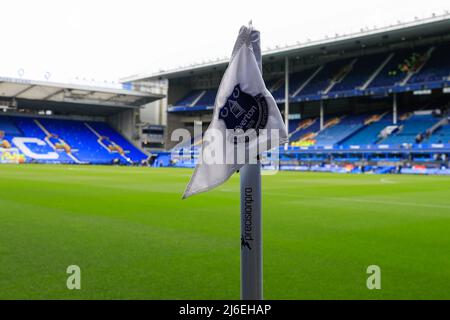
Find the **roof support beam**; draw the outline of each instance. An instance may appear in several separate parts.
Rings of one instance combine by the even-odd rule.
[[[398,108],[397,95],[395,92],[393,95],[393,124],[396,125],[398,125],[397,124],[398,114],[397,116]]]
[[[29,90],[35,87],[35,85],[29,85],[29,86],[15,94],[16,95],[11,96],[14,98],[18,97]]]
[[[286,130],[289,136],[289,59],[286,55],[285,60],[285,120]],[[288,144],[288,142],[286,145],[287,148]]]
[[[48,100],[53,97],[59,94],[64,92],[66,90],[64,89],[60,89],[62,90],[57,90],[57,91],[48,95],[41,99],[44,100]]]
[[[321,132],[324,128],[324,101],[322,100],[320,100],[320,130]]]
[[[116,94],[114,95],[109,98],[103,100],[101,101],[108,102],[106,101],[111,101],[121,96],[120,94]]]

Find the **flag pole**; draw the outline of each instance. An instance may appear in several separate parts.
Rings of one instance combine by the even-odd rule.
[[[239,162],[229,163],[224,163],[220,165],[199,162],[184,193],[183,198],[212,189],[225,182],[235,172],[240,168],[240,213],[241,235],[241,300],[263,300],[262,240],[261,183],[261,166],[260,159],[254,154],[254,150],[260,155],[265,152],[270,143],[270,149],[277,147],[287,139],[287,132],[275,100],[264,84],[260,40],[260,32],[254,29],[250,20],[249,27],[241,27],[233,49],[229,65],[220,85],[215,102],[213,118],[203,138],[202,149],[207,145],[212,147],[211,153],[216,155],[223,154],[224,149],[215,132],[227,135],[227,130],[237,130],[237,134],[251,130],[243,138],[227,142],[226,146],[231,150],[246,153],[238,155]],[[279,134],[274,138],[270,133],[270,138],[264,134],[275,129]],[[226,160],[238,154],[226,151]],[[198,159],[205,159],[203,151]],[[240,162],[245,157],[245,164]],[[237,142],[241,143],[238,148]]]
[[[256,164],[248,164],[241,168],[240,172],[240,176],[241,232],[241,300],[263,300],[263,281],[262,258],[262,225],[261,202],[261,167],[259,158]],[[253,29],[252,21],[250,19],[249,26],[251,33],[251,41],[253,50],[259,69],[262,75],[262,61],[260,45],[260,36],[259,32]]]
[[[257,164],[248,164],[243,167],[240,172],[240,188],[241,200],[240,199],[241,210],[241,300],[263,300],[263,281],[262,258],[262,226],[261,203],[261,168],[259,160]]]

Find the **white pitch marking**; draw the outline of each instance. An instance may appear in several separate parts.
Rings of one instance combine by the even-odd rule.
[[[417,207],[432,208],[446,209],[450,209],[450,205],[441,205],[427,204],[407,202],[396,201],[392,201],[364,199],[343,198],[339,197],[328,197],[312,196],[298,195],[286,194],[278,193],[266,192],[266,194],[301,198],[310,199],[319,199],[335,201],[353,202],[362,203],[387,204],[385,205],[397,205]],[[294,201],[297,202],[299,201]]]
[[[390,184],[396,184],[397,182],[387,178],[381,178],[380,181],[381,183]]]

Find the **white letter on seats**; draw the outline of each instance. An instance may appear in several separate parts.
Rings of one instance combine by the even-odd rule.
[[[37,138],[33,138],[15,137],[12,141],[21,151],[23,153],[28,157],[35,159],[42,160],[55,160],[59,159],[59,155],[55,152],[51,152],[44,154],[42,154],[36,153],[30,150],[26,145],[27,143],[30,144],[35,144],[39,146],[46,146],[47,144],[42,140]]]

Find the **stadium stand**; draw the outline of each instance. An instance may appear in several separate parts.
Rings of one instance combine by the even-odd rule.
[[[327,128],[322,131],[317,135],[316,140],[316,146],[332,146],[336,145],[340,142],[360,129],[364,126],[364,119],[368,116],[364,115],[360,116],[348,116],[341,119],[334,125]]]
[[[187,107],[193,106],[193,105],[201,96],[205,94],[205,90],[195,90],[190,92],[186,95],[186,96],[176,103],[176,106]]]
[[[403,50],[393,53],[392,57],[389,61],[374,80],[370,83],[369,88],[389,87],[394,85],[398,83],[406,77],[409,71],[413,70],[418,67],[417,64],[425,53],[426,49],[423,48],[419,49]]]
[[[41,125],[37,119],[30,118],[26,117],[13,117],[12,119],[20,129],[23,134],[23,137],[40,139],[42,141],[46,141],[46,138],[50,136],[49,132],[44,131]],[[28,143],[26,146],[33,152],[37,154],[48,154],[51,152],[57,151],[49,144],[47,143]],[[59,159],[40,159],[40,161],[54,163],[58,162],[65,163],[70,163],[75,161],[65,152],[60,152],[58,158]],[[27,155],[26,160],[37,160]],[[11,139],[14,145],[16,137],[16,136]]]
[[[417,19],[407,24],[376,30],[362,30],[360,35],[348,35],[301,43],[291,46],[273,48],[263,54],[263,73],[267,89],[272,93],[284,117],[288,119],[289,144],[279,148],[280,170],[348,172],[357,173],[431,173],[450,174],[450,130],[447,118],[450,113],[450,42],[448,36],[450,14],[441,20],[428,22]],[[158,81],[162,78],[168,82],[167,134],[183,126],[193,135],[194,124],[201,122],[205,129],[211,118],[214,99],[219,82],[228,64],[227,60],[213,62],[152,74],[131,77],[131,81]],[[174,160],[169,156],[176,148],[176,142],[166,141],[167,149],[161,154],[156,165],[193,167],[199,154],[198,145],[191,142],[182,150],[186,151]],[[426,170],[415,167],[415,161],[427,164]],[[187,88],[191,90],[183,99],[178,99]],[[289,104],[285,102],[286,94],[288,89]],[[278,166],[274,160],[270,166]],[[289,79],[289,88],[284,84]]]
[[[380,138],[380,134],[382,130],[392,123],[386,118],[388,117],[382,115],[381,118],[377,119],[370,123],[365,122],[367,124],[359,130],[356,131],[341,142],[341,145],[346,146],[361,146],[375,144]]]
[[[323,95],[337,95],[344,92],[348,93],[348,96],[357,95],[366,90],[373,92],[384,92],[391,89],[395,86],[403,86],[407,84],[428,84],[438,81],[445,81],[450,78],[450,44],[443,44],[437,47],[433,46],[424,46],[413,49],[406,49],[383,53],[373,54],[359,57],[336,60],[323,65],[298,72],[291,73],[289,77],[289,96],[293,101],[318,100]],[[192,107],[208,107],[213,106],[217,89],[197,89],[191,91],[183,98],[175,103],[174,107],[186,107],[175,111],[185,111]],[[284,102],[285,92],[284,78],[276,77],[265,82],[277,102]]]
[[[320,129],[320,122],[318,118],[314,118],[312,119],[307,119],[302,121],[294,122],[290,126],[291,129],[290,134],[290,140],[292,145],[297,146],[309,146],[315,144],[315,137],[317,133]]]
[[[448,143],[450,136],[450,125],[446,124],[439,128],[431,136],[426,132],[444,118],[433,117],[431,111],[425,114],[414,114],[407,112],[401,116],[398,125],[392,125],[392,114],[389,112],[374,112],[355,115],[340,116],[328,117],[324,124],[324,129],[320,131],[320,122],[319,118],[311,118],[300,120],[292,120],[289,124],[289,133],[290,145],[293,147],[332,147],[337,148],[342,147],[380,145],[390,145],[394,146],[406,144],[431,143]],[[184,147],[185,150],[192,150],[197,148],[201,145],[198,142],[189,144]],[[391,128],[391,131],[382,135],[386,128]]]
[[[290,99],[299,100],[316,100],[322,95],[336,95],[344,92],[350,95],[358,95],[357,90],[365,90],[374,91],[385,90],[397,85],[414,84],[424,84],[447,80],[450,76],[450,45],[443,45],[437,48],[433,47],[423,47],[418,49],[402,50],[389,53],[374,54],[353,59],[346,59],[335,61],[319,67],[292,73],[289,80],[289,93]],[[174,107],[185,107],[187,111],[191,107],[202,108],[213,107],[217,89],[192,90],[183,98],[175,103]],[[277,102],[283,102],[285,97],[284,78],[275,78],[267,81],[267,86]]]
[[[334,86],[330,92],[338,92],[350,90],[354,90],[355,88],[362,87],[369,78],[376,70],[388,56],[387,54],[377,54],[375,55],[365,56],[361,57],[356,61],[351,70],[345,78]]]
[[[289,80],[289,95],[294,97],[297,93],[301,91],[302,87],[306,85],[311,76],[313,76],[316,69],[311,69],[291,74]],[[276,101],[284,101],[285,97],[285,91],[284,78],[276,82],[278,86],[277,90],[273,91],[273,95]]]
[[[106,123],[102,122],[87,122],[75,120],[12,116],[0,116],[0,131],[4,132],[4,138],[23,153],[27,162],[62,163],[73,163],[110,164],[115,161],[124,164],[130,164],[147,159],[147,156]]]
[[[350,61],[349,59],[344,59],[346,60],[341,60],[335,61],[325,65],[317,74],[299,93],[304,96],[309,95],[316,95],[327,89],[331,82],[338,74],[340,72],[349,65]]]
[[[434,50],[431,55],[430,58],[424,66],[418,73],[411,77],[408,83],[424,83],[437,81],[441,81],[446,78],[450,76],[450,45],[442,45]]]
[[[450,144],[450,124],[446,124],[434,132],[429,138],[425,140],[425,142],[431,144],[435,143],[439,144],[444,143]]]
[[[147,157],[143,152],[135,147],[131,143],[115,130],[106,123],[104,122],[87,122],[88,126],[95,131],[95,132],[103,137],[107,137],[111,141],[112,141],[123,150],[127,150],[125,152],[126,156],[130,158],[134,161],[140,161],[146,159]]]
[[[342,117],[333,117],[324,123],[324,129],[320,132],[320,126],[319,119],[315,118],[298,121],[294,121],[290,122],[290,137],[291,145],[295,147],[300,146],[315,146],[319,147],[330,146],[334,146],[367,145],[375,143],[379,138],[379,132],[391,123],[387,119],[381,120],[386,114],[372,114],[368,113],[359,115],[350,115]]]
[[[0,130],[2,130],[5,135],[16,136],[21,135],[21,133],[19,129],[17,127],[11,120],[9,117],[0,117]]]
[[[408,144],[413,144],[421,142],[419,139],[421,134],[423,134],[435,124],[440,121],[431,115],[432,114],[426,115],[415,114],[407,119],[401,122],[398,130],[379,142],[379,144],[395,145]]]
[[[208,89],[210,90],[205,90],[201,97],[192,105],[194,106],[213,106],[215,101],[215,98],[217,93],[217,89]]]

